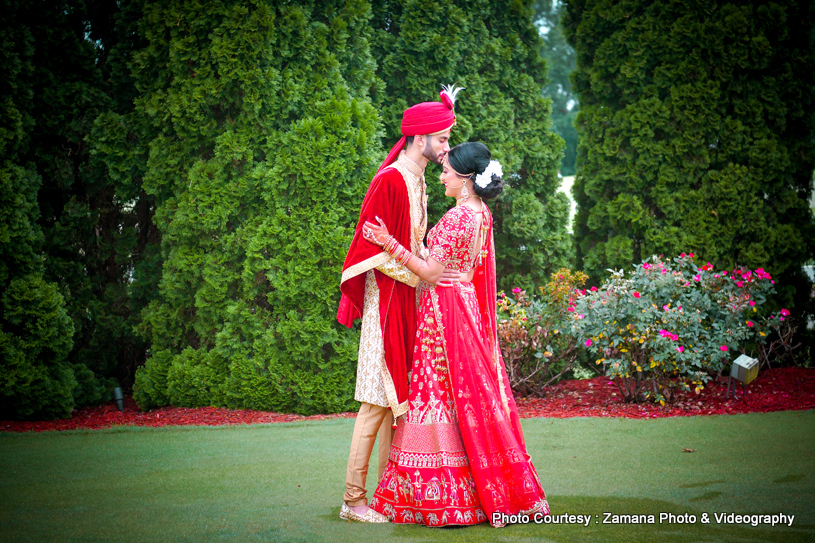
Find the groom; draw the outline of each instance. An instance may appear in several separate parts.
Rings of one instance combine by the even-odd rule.
[[[374,177],[363,200],[358,224],[343,267],[341,282],[342,294],[337,319],[350,328],[355,319],[362,318],[355,397],[361,404],[354,428],[347,470],[346,487],[340,518],[360,522],[388,522],[387,518],[367,506],[366,481],[369,461],[377,434],[379,438],[379,476],[380,480],[386,466],[393,436],[393,420],[408,410],[408,368],[411,362],[417,323],[416,291],[420,279],[378,246],[363,239],[361,227],[366,221],[376,222],[376,216],[383,220],[396,240],[414,255],[424,259],[427,252],[423,242],[427,225],[427,201],[424,171],[429,161],[440,165],[449,149],[450,132],[456,121],[453,107],[456,90],[440,92],[442,102],[422,102],[404,111],[401,127],[402,138],[394,146]],[[457,280],[459,274],[446,271],[441,281]]]

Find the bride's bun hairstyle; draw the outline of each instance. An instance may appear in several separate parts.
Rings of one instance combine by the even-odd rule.
[[[469,175],[474,181],[474,191],[476,195],[484,199],[491,199],[496,197],[503,191],[502,169],[498,161],[492,160],[489,148],[481,142],[466,142],[453,147],[448,154],[449,163],[455,171],[463,175]]]

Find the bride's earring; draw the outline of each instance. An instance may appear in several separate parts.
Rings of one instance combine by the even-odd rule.
[[[459,204],[463,204],[470,196],[470,194],[465,183],[464,185],[463,183],[461,190],[460,195],[457,200],[458,205]]]

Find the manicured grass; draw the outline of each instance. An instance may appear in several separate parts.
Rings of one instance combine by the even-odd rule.
[[[523,421],[529,447],[554,513],[592,514],[591,525],[515,525],[498,531],[485,525],[462,529],[432,529],[414,526],[348,524],[338,518],[353,420],[343,419],[314,422],[233,427],[169,427],[154,429],[123,427],[109,430],[32,434],[0,434],[0,541],[131,541],[135,542],[282,541],[412,542],[417,541],[733,541],[813,541],[815,533],[815,411],[708,417],[667,418],[652,420],[598,419],[527,419]],[[712,517],[712,512],[795,514],[794,526],[719,525]],[[603,511],[621,515],[652,514],[658,517],[653,525],[602,525]],[[696,514],[696,524],[659,524],[659,512]],[[701,513],[711,513],[711,524],[701,523]]]

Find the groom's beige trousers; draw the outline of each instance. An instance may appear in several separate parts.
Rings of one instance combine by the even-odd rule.
[[[346,490],[343,499],[350,506],[367,505],[366,490],[366,481],[370,459],[377,436],[379,436],[379,453],[378,482],[382,478],[387,462],[394,433],[393,428],[393,412],[388,408],[362,402],[355,424],[351,445],[347,469],[346,484]]]

